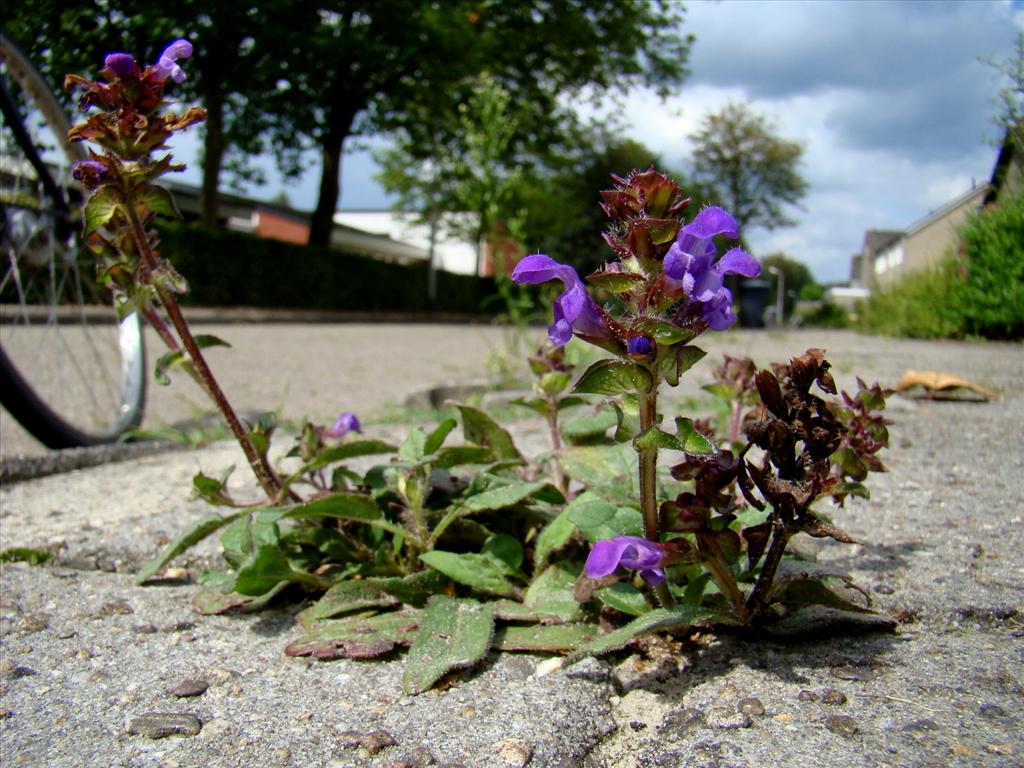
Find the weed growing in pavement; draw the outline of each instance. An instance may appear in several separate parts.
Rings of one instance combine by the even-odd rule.
[[[530,358],[534,393],[517,404],[543,416],[552,449],[537,461],[524,456],[508,431],[479,406],[459,402],[430,429],[413,428],[398,446],[364,436],[356,414],[344,412],[333,426],[305,424],[282,462],[269,459],[276,424],[269,415],[245,424],[234,413],[201,353],[221,340],[192,334],[175,298],[188,284],[162,256],[150,225],[157,214],[176,215],[173,200],[155,179],[177,169],[169,155],[154,159],[172,133],[203,119],[202,109],[175,115],[159,111],[167,79],[181,80],[190,45],[176,40],[154,66],[142,68],[127,54],[108,55],[99,82],[71,76],[67,85],[81,89],[80,106],[98,109],[70,135],[102,147],[75,171],[90,191],[84,221],[104,279],[115,290],[124,311],[141,311],[170,349],[157,363],[157,379],[183,369],[211,396],[245,454],[264,497],[240,500],[228,489],[227,476],[196,475],[193,493],[221,511],[191,526],[138,574],[145,583],[200,540],[219,534],[225,569],[202,574],[194,606],[203,613],[256,610],[279,596],[314,601],[298,616],[305,634],[286,649],[295,656],[374,658],[410,646],[403,685],[410,694],[424,691],[453,669],[472,665],[492,649],[577,655],[607,653],[650,631],[684,631],[696,624],[795,631],[847,620],[884,625],[846,575],[791,556],[786,547],[799,533],[850,542],[813,504],[868,493],[862,481],[883,468],[876,454],[887,444],[883,389],[864,385],[839,399],[822,350],[812,349],[773,370],[758,370],[753,361],[725,358],[708,390],[725,403],[719,427],[669,412],[659,396],[706,355],[694,342],[704,332],[725,330],[735,322],[726,275],[758,275],[758,262],[735,246],[719,256],[717,240],[738,240],[738,223],[722,208],[706,208],[685,226],[679,221],[688,201],[674,181],[652,170],[632,173],[601,194],[612,225],[605,236],[615,258],[586,279],[607,299],[600,304],[573,269],[539,253],[522,258],[511,276],[519,285],[561,281],[547,344]],[[563,347],[574,336],[606,353],[578,374]],[[451,440],[460,423],[464,441]]]

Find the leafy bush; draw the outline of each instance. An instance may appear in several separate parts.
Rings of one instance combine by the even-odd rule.
[[[830,301],[823,301],[819,306],[801,317],[801,326],[806,327],[831,328],[845,328],[849,326],[849,317],[846,311],[840,306]]]
[[[326,248],[295,245],[239,233],[160,223],[161,252],[179,272],[188,276],[190,284],[189,304],[211,306],[235,306],[362,311],[419,312],[429,310],[426,291],[427,275],[424,266],[395,265]],[[496,291],[493,280],[438,271],[438,312],[480,314],[483,300]]]
[[[949,257],[935,269],[914,273],[887,290],[874,293],[861,309],[860,329],[872,333],[920,338],[961,338],[967,336],[982,336],[988,338],[1019,338],[1024,336],[1024,195],[1019,195],[1000,206],[987,209],[971,217],[962,230],[959,252]]]

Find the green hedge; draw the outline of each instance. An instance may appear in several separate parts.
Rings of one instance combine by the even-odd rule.
[[[190,288],[187,303],[202,306],[239,306],[268,308],[398,312],[428,312],[426,267],[395,265],[322,247],[301,246],[238,233],[177,224],[159,223],[160,251],[188,281]],[[480,314],[484,299],[495,292],[494,280],[439,271],[437,277],[438,313]]]

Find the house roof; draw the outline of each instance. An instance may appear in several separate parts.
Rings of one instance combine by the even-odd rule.
[[[926,216],[920,219],[907,228],[906,235],[912,235],[935,221],[942,218],[954,210],[976,198],[978,208],[982,203],[982,197],[986,195],[990,187],[987,182],[981,185],[976,186],[952,200],[932,211]]]
[[[886,248],[904,235],[903,230],[880,230],[870,229],[865,232],[865,236],[863,249],[863,253],[873,255]]]

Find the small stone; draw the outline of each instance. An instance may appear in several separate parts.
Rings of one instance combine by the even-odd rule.
[[[765,711],[764,705],[759,699],[752,697],[748,697],[740,700],[737,705],[737,711],[753,717],[764,715]]]
[[[823,693],[822,698],[823,703],[835,706],[846,704],[848,700],[844,693],[835,689],[829,689]]]
[[[140,634],[155,634],[158,630],[157,625],[150,623],[144,623],[142,624],[137,624],[132,626],[131,631]]]
[[[424,768],[435,765],[436,759],[432,752],[426,747],[421,745],[412,749],[410,753],[404,758],[403,762],[407,768]]]
[[[77,636],[77,631],[73,629],[66,629],[57,633],[57,638],[63,640],[71,639]]]
[[[877,678],[878,674],[875,670],[868,668],[855,667],[847,665],[836,667],[831,670],[832,675],[838,679],[852,681],[868,682]]]
[[[966,757],[971,755],[972,751],[971,747],[965,744],[954,744],[951,748],[952,754],[959,757]]]
[[[128,726],[128,733],[152,739],[159,739],[174,735],[180,735],[188,737],[197,735],[201,731],[202,723],[195,714],[187,713],[182,714],[174,713],[146,713],[133,719]]]
[[[510,739],[504,739],[495,744],[495,750],[502,765],[511,768],[524,768],[529,762],[532,755],[532,748],[514,740]]]
[[[983,717],[990,719],[1005,717],[1007,712],[1000,706],[992,703],[982,703],[979,708],[979,714]]]
[[[640,721],[630,721],[629,724],[630,728],[635,732],[638,732],[644,730],[648,727],[647,723]]]
[[[729,681],[720,686],[718,692],[720,698],[734,698],[739,695],[739,691],[735,685]]]
[[[347,730],[337,733],[337,738],[339,746],[348,749],[354,749],[360,746],[360,742],[364,735],[360,732],[355,730]]]
[[[4,720],[13,717],[14,714],[13,711],[7,708],[0,708],[0,720]]]
[[[199,679],[185,679],[172,688],[168,689],[169,694],[179,698],[195,697],[204,694],[209,687],[209,683],[205,680]]]
[[[281,747],[274,749],[271,754],[271,759],[278,763],[285,763],[290,759],[291,755],[290,749]]]
[[[96,613],[96,617],[104,617],[116,615],[128,615],[134,613],[134,609],[124,598],[103,603]]]
[[[1012,754],[1013,750],[1012,744],[1007,742],[1008,743],[997,743],[989,744],[984,747],[985,751],[990,754],[1001,755],[1005,756]]]
[[[846,737],[850,737],[854,735],[859,731],[859,727],[855,719],[848,716],[838,715],[834,715],[827,718],[824,722],[825,727],[832,732]]]
[[[726,707],[714,707],[709,710],[706,720],[707,725],[711,727],[723,729],[734,729],[747,728],[753,726],[753,721],[749,715],[743,712],[738,712]]]
[[[879,584],[874,586],[874,591],[879,594],[888,595],[893,594],[895,590],[892,586],[885,584]]]
[[[36,670],[30,667],[22,665],[13,666],[5,673],[5,677],[8,677],[12,679],[18,679],[26,677],[35,676],[39,674]]]
[[[702,725],[705,721],[705,714],[700,709],[689,707],[679,710],[672,711],[665,715],[657,729],[658,733],[670,733],[674,736],[681,737],[693,729]]]
[[[45,629],[49,626],[49,618],[44,614],[33,614],[26,614],[17,625],[18,630],[26,634],[36,633]]]
[[[798,700],[804,702],[813,702],[818,700],[819,696],[816,692],[808,689],[801,689],[797,696]]]
[[[0,662],[0,674],[6,675],[12,671],[14,667],[14,663],[9,659],[2,659]]]
[[[900,731],[909,732],[927,732],[940,730],[940,727],[934,720],[927,718],[916,720],[902,727]]]
[[[188,571],[184,568],[178,567],[172,567],[164,570],[162,578],[167,581],[189,581],[189,576]]]
[[[771,718],[775,721],[783,724],[792,722],[792,716],[787,713],[781,713]]]
[[[474,718],[478,716],[478,711],[474,707],[470,706],[466,706],[460,709],[458,714],[462,717],[467,718]]]
[[[195,628],[196,624],[190,621],[179,621],[164,626],[159,629],[160,632],[172,633],[177,632],[183,632],[191,630]]]
[[[393,746],[397,745],[397,741],[387,732],[383,730],[378,730],[363,735],[359,742],[359,746],[371,755],[375,755],[387,747]]]

